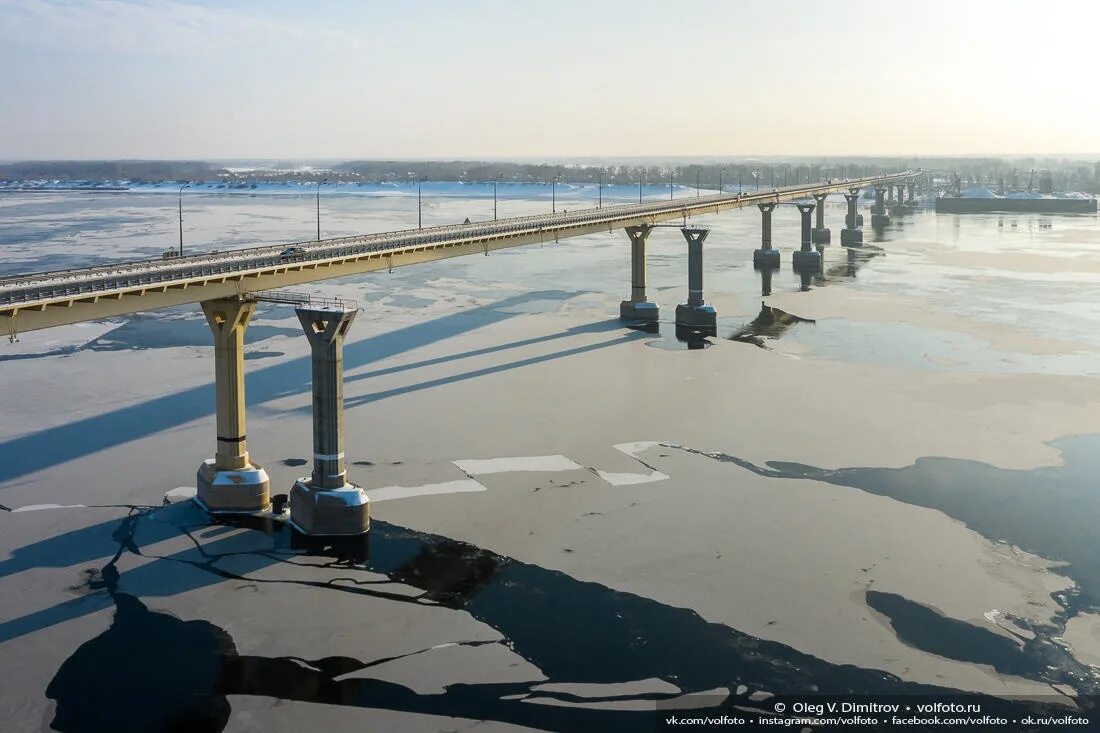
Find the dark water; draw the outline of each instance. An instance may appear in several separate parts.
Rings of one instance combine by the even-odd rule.
[[[834,470],[781,461],[770,461],[764,469],[736,457],[713,454],[766,476],[807,479],[852,487],[912,504],[942,511],[992,541],[1009,543],[1044,558],[1069,563],[1052,571],[1064,574],[1078,585],[1078,593],[1065,596],[1071,612],[1100,610],[1100,554],[1097,550],[1097,519],[1100,515],[1100,435],[1086,435],[1059,439],[1050,444],[1062,452],[1063,465],[1026,470],[1003,469],[975,461],[933,457],[919,458],[914,464],[901,468],[855,467]]]
[[[947,699],[957,690],[907,682],[882,671],[828,663],[776,642],[763,640],[705,620],[695,613],[500,555],[463,542],[376,521],[369,536],[335,543],[300,537],[278,521],[251,520],[248,527],[270,535],[274,548],[256,552],[274,563],[302,555],[324,558],[321,566],[364,576],[353,584],[240,576],[219,564],[223,557],[234,556],[233,567],[239,567],[240,551],[221,555],[207,548],[202,560],[180,560],[208,574],[211,584],[236,578],[256,583],[309,585],[318,593],[352,593],[402,603],[458,609],[497,630],[504,640],[476,642],[472,645],[502,644],[540,669],[551,683],[613,683],[655,678],[689,692],[744,685],[749,689],[713,709],[734,712],[733,705],[770,712],[772,701],[760,703],[748,699],[755,690],[781,691],[785,694],[921,695]],[[58,671],[46,693],[57,705],[52,729],[71,732],[181,731],[215,733],[224,729],[230,714],[229,695],[250,695],[363,708],[373,708],[505,722],[550,731],[654,730],[655,713],[533,704],[529,701],[592,702],[592,698],[532,689],[542,681],[448,685],[442,694],[420,694],[405,686],[363,676],[347,677],[395,658],[312,657],[306,648],[296,658],[242,654],[226,631],[204,620],[185,620],[152,610],[125,589],[128,580],[114,566],[124,552],[141,553],[139,525],[155,518],[157,525],[194,521],[195,509],[179,505],[137,512],[121,521],[112,535],[118,547],[114,558],[88,581],[88,592],[108,594],[116,609],[110,629],[80,646]],[[889,617],[904,641],[950,653],[951,641],[982,649],[979,660],[1030,678],[1067,680],[1063,669],[1051,671],[982,629],[942,616],[900,596],[868,593],[868,605]],[[1011,702],[971,696],[987,710],[1013,715],[1056,709],[1039,702]],[[659,703],[673,695],[653,693],[594,700],[633,699]],[[171,573],[172,558],[153,561]],[[420,589],[420,593],[395,592],[398,585]]]

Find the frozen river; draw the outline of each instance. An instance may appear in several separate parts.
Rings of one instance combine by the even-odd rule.
[[[352,546],[304,544],[277,521],[213,525],[188,502],[199,463],[214,452],[213,347],[199,308],[190,307],[28,333],[0,353],[0,665],[0,730],[127,731],[467,730],[650,730],[670,711],[706,707],[709,714],[774,715],[776,700],[830,694],[948,699],[971,693],[1004,715],[1091,710],[1100,691],[1100,492],[1100,217],[910,214],[855,248],[827,247],[823,275],[802,280],[786,264],[798,240],[798,212],[781,206],[772,235],[786,263],[768,281],[750,265],[760,237],[758,212],[738,211],[692,221],[713,228],[705,246],[706,296],[719,312],[719,334],[693,350],[676,340],[669,318],[686,296],[686,247],[676,228],[657,229],[649,239],[649,291],[664,315],[660,334],[632,331],[617,322],[618,302],[629,294],[629,243],[619,231],[304,286],[313,293],[356,299],[362,308],[345,348],[348,470],[373,498],[371,537]],[[179,244],[175,190],[114,193],[0,193],[0,275],[147,257]],[[269,304],[260,308],[246,337],[249,453],[270,472],[273,494],[288,491],[311,451],[308,347],[291,310]],[[198,251],[310,239],[317,227],[314,195],[199,191],[184,194],[184,249]],[[320,217],[324,237],[415,227],[416,191],[323,192]],[[492,219],[491,187],[426,186],[424,225]],[[550,189],[500,186],[500,217],[549,211]],[[558,187],[558,210],[593,205],[594,189]],[[837,242],[845,205],[838,196],[825,215]],[[637,200],[637,189],[604,190],[605,202]]]

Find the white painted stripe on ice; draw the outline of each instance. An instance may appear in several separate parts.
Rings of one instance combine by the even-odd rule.
[[[614,486],[621,486],[648,483],[666,480],[670,477],[656,470],[643,474],[606,472],[596,469],[596,473],[604,480]],[[617,444],[612,447],[641,462],[638,456],[646,450],[661,445],[658,441],[640,441],[628,443]]]
[[[366,490],[371,503],[383,501],[433,495],[457,493],[486,491],[486,487],[472,479],[457,480],[411,487],[399,486],[389,486]]]
[[[559,455],[515,457],[488,459],[469,459],[454,461],[455,465],[469,475],[491,474],[524,471],[540,471],[549,472],[579,470],[585,469],[565,456]]]
[[[655,482],[665,480],[670,476],[655,471],[648,474],[620,473],[612,473],[596,469],[598,476],[613,486],[623,486]]]
[[[40,504],[38,505],[30,505],[11,509],[12,514],[13,513],[36,511],[54,509],[87,508],[87,506],[82,504],[74,505],[44,504]]]

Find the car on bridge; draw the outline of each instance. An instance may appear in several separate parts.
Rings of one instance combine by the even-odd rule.
[[[306,251],[303,247],[297,246],[291,246],[286,248],[280,253],[279,257],[285,260],[302,258],[306,255]]]

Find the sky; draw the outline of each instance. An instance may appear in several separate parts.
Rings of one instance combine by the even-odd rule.
[[[0,0],[0,159],[200,159],[533,158],[638,156],[1100,154],[1100,96],[1097,92],[1100,0],[784,0],[555,0],[346,0],[206,0]]]

